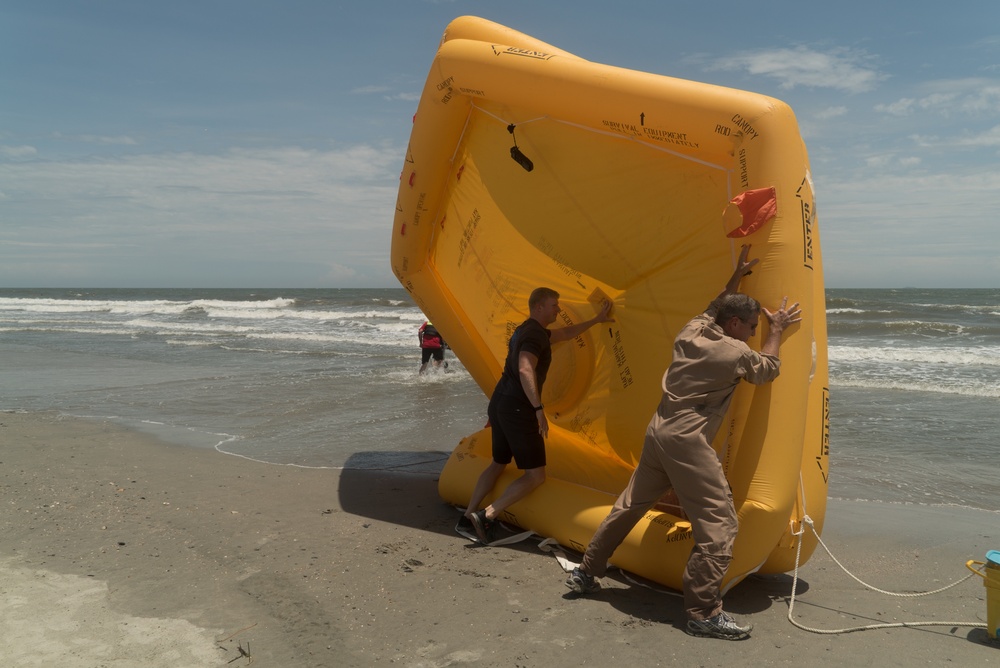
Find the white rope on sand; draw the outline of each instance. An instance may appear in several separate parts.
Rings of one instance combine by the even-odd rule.
[[[879,629],[935,626],[953,626],[980,628],[986,628],[986,624],[975,622],[940,621],[884,623],[837,629],[819,629],[806,626],[793,619],[793,612],[795,601],[802,546],[803,542],[800,538],[797,548],[791,595],[789,600],[788,621],[799,629],[813,633],[831,635]],[[879,593],[890,596],[911,598],[926,596],[939,593],[951,588],[971,578],[973,573],[953,583],[932,591],[911,593],[893,592],[880,589],[863,581],[852,573],[835,557],[816,531],[813,520],[807,514],[803,519],[803,525],[796,535],[801,537],[805,532],[806,524],[816,537],[819,543],[831,558],[845,573],[865,587]]]
[[[807,632],[828,635],[844,634],[853,632],[880,629],[938,626],[986,628],[986,623],[958,621],[919,621],[875,624],[837,629],[820,629],[807,626],[796,621],[793,617],[803,540],[799,539],[797,548],[794,573],[787,618],[792,625]],[[940,593],[956,586],[970,579],[975,574],[971,573],[963,578],[938,589],[925,592],[892,592],[878,588],[865,582],[853,574],[836,558],[817,532],[811,517],[806,514],[803,519],[803,525],[795,536],[803,536],[807,525],[831,559],[848,575],[863,586],[873,591],[889,596],[908,598],[922,597]],[[567,557],[561,545],[554,538],[543,538],[538,546],[541,551],[552,554],[565,572],[570,572],[580,565]],[[493,546],[513,544],[537,535],[531,531],[526,531],[488,543]],[[624,578],[633,584],[675,596],[680,596],[679,592],[658,588],[632,579],[626,571],[620,570]],[[479,542],[475,533],[456,526],[457,532],[475,542]]]

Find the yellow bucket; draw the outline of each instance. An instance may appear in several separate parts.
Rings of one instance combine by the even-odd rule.
[[[992,550],[986,554],[986,562],[971,560],[966,564],[969,569],[984,579],[984,584],[987,590],[987,631],[992,639],[1000,640],[1000,551]],[[975,566],[985,566],[984,570]]]

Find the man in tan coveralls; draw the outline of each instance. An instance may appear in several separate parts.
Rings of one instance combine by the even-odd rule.
[[[737,292],[741,280],[759,260],[747,261],[750,246],[743,246],[735,271],[723,291],[702,314],[689,321],[674,341],[672,362],[663,378],[663,398],[647,429],[640,460],[626,489],[622,492],[609,515],[598,528],[578,568],[573,571],[565,584],[578,593],[591,593],[601,588],[595,577],[604,576],[609,558],[645,512],[666,494],[675,493],[692,526],[695,543],[682,578],[689,634],[735,640],[748,637],[753,626],[742,625],[722,610],[720,587],[730,563],[738,527],[732,494],[718,457],[711,445],[721,425],[740,379],[759,385],[774,380],[779,374],[779,348],[783,330],[801,320],[798,302],[787,309],[787,296],[778,310],[771,313],[751,297]],[[759,354],[745,344],[757,329],[760,313],[766,316],[770,329]]]

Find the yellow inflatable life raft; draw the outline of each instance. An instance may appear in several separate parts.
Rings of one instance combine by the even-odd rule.
[[[784,334],[781,377],[767,386],[740,385],[715,444],[730,481],[741,525],[726,587],[754,572],[785,572],[793,567],[798,539],[805,560],[816,546],[811,534],[797,535],[805,513],[822,529],[828,477],[828,401],[825,309],[818,227],[807,154],[791,109],[779,100],[757,94],[592,63],[513,30],[482,19],[461,16],[447,27],[419,102],[401,176],[392,239],[392,265],[395,275],[439,330],[483,391],[490,395],[499,377],[511,331],[527,317],[527,297],[533,288],[546,285],[561,293],[563,326],[591,318],[604,298],[614,302],[614,320],[553,348],[553,362],[542,395],[550,425],[546,483],[508,510],[504,519],[582,551],[628,481],[641,450],[645,429],[661,397],[660,385],[677,331],[712,300],[731,274],[741,243],[752,243],[751,256],[761,260],[740,288],[774,310],[784,296],[801,303],[804,321]],[[615,565],[676,589],[693,543],[689,525],[659,506],[647,513],[612,557]],[[439,490],[444,500],[464,507],[482,470],[491,461],[489,428],[461,441],[440,475]],[[520,474],[511,465],[493,492],[497,494]],[[749,344],[759,349],[759,333]]]

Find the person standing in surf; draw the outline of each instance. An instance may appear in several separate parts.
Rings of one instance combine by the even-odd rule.
[[[425,321],[418,331],[418,340],[420,345],[422,357],[419,372],[420,375],[424,374],[432,357],[434,361],[434,368],[440,368],[444,362],[444,352],[446,344],[440,334],[431,322]]]
[[[548,433],[548,423],[541,400],[542,389],[550,366],[552,344],[573,339],[598,323],[613,321],[609,316],[612,304],[607,301],[594,318],[575,325],[549,330],[561,311],[558,292],[546,287],[538,287],[530,294],[528,304],[530,317],[517,327],[510,339],[502,374],[495,388],[488,406],[489,423],[492,428],[492,461],[480,476],[474,488],[465,516],[471,523],[483,545],[493,541],[496,518],[507,508],[529,494],[544,482],[546,461],[544,440]],[[501,493],[499,497],[483,509],[478,507],[494,487],[507,466],[513,460],[523,473]]]

